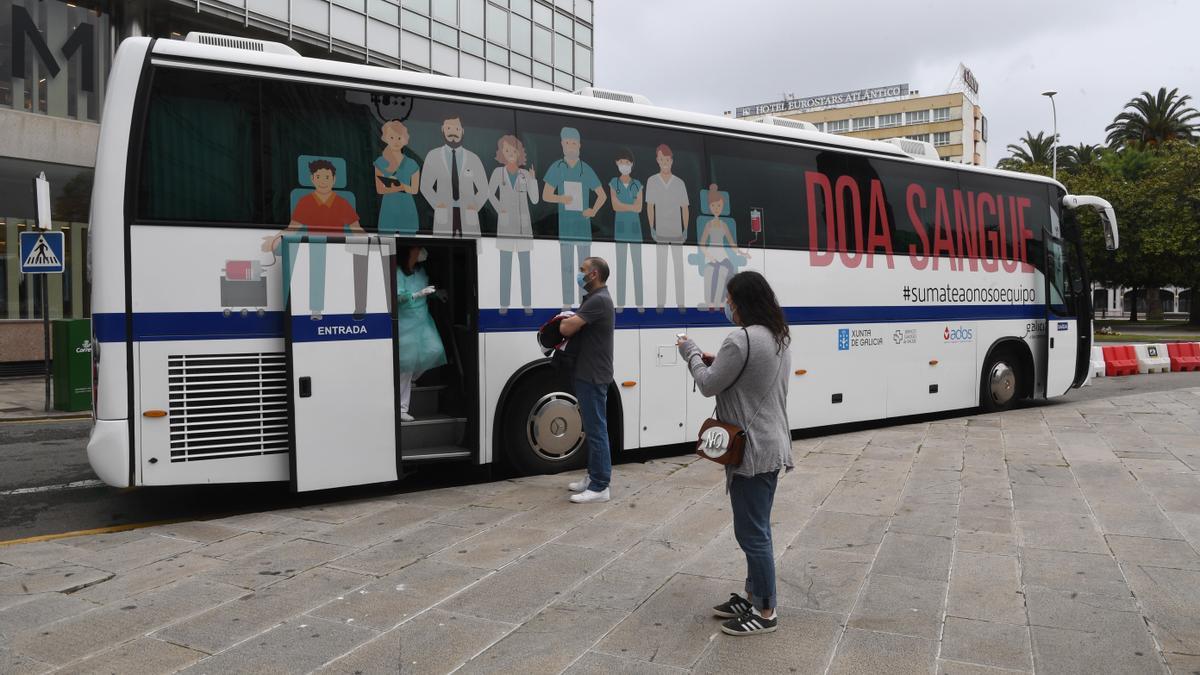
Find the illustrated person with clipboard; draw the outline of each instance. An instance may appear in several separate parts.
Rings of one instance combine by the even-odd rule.
[[[382,234],[397,234],[408,235],[415,234],[419,227],[418,216],[413,195],[418,194],[420,181],[420,167],[414,159],[404,154],[403,150],[409,143],[410,135],[405,125],[397,119],[382,124],[381,139],[385,144],[385,148],[373,164],[374,168],[376,191],[382,197],[378,221],[378,231]]]
[[[592,238],[591,219],[605,203],[607,198],[597,175],[591,167],[580,159],[581,141],[579,131],[572,127],[562,127],[560,136],[563,158],[551,164],[544,178],[543,200],[559,205],[557,211],[560,244],[563,309],[569,309],[574,302],[576,287],[574,280],[576,267],[590,256],[590,246]],[[589,206],[593,193],[595,202]]]

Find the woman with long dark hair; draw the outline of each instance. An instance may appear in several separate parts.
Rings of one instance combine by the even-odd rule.
[[[786,402],[790,365],[790,332],[775,294],[761,273],[745,270],[728,281],[725,314],[737,328],[726,337],[716,355],[703,352],[693,341],[682,335],[677,345],[703,395],[716,397],[716,417],[725,423],[737,425],[746,432],[745,454],[739,466],[726,466],[726,484],[731,503],[735,536],[747,559],[746,597],[732,593],[729,600],[712,608],[718,617],[726,618],[721,630],[734,636],[771,632],[777,628],[775,567],[770,518],[779,471],[793,469],[790,428],[787,417]]]

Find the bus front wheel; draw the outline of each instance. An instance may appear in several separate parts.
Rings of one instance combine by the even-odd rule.
[[[1011,409],[1021,390],[1019,380],[1021,376],[1020,363],[1010,351],[1002,351],[992,356],[984,369],[981,385],[980,406],[985,412],[999,412]]]
[[[581,414],[575,396],[563,386],[562,379],[551,368],[541,368],[526,375],[517,385],[505,407],[503,439],[507,458],[517,470],[526,475],[556,473],[586,466],[587,454]]]

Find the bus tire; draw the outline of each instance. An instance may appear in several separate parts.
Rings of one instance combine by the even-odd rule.
[[[574,394],[566,390],[562,378],[552,368],[544,367],[533,370],[520,379],[509,396],[506,404],[501,438],[504,444],[505,456],[514,468],[523,475],[550,474],[581,468],[587,465],[587,450],[583,432],[582,419]]]
[[[1002,412],[1010,409],[1023,391],[1023,374],[1020,360],[1012,349],[997,349],[988,359],[982,374],[980,389],[980,408],[985,412]]]

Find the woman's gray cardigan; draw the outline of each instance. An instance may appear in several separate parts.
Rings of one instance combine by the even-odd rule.
[[[730,481],[733,475],[750,476],[761,473],[793,468],[790,427],[787,416],[786,401],[791,368],[790,349],[779,350],[772,334],[765,326],[754,325],[746,329],[738,328],[726,336],[710,367],[703,364],[701,349],[690,339],[680,344],[679,351],[686,362],[701,393],[707,397],[716,396],[716,414],[722,422],[738,425],[748,433],[743,462],[737,467],[726,467]],[[745,372],[738,377],[745,362]],[[746,361],[747,347],[751,360]]]

